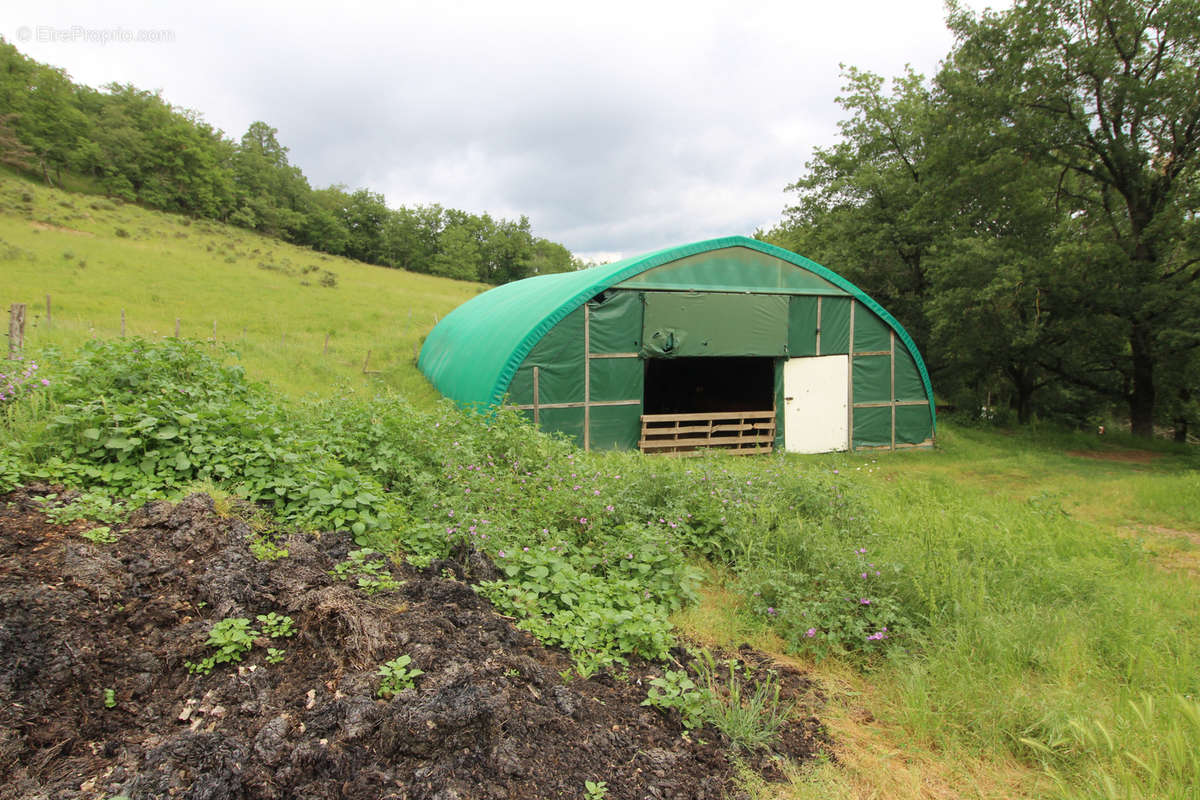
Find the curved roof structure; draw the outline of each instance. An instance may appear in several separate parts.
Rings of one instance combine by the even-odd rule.
[[[867,306],[893,329],[916,363],[932,409],[933,397],[927,370],[915,344],[899,322],[854,284],[819,264],[782,248],[743,236],[731,236],[669,248],[580,271],[533,277],[499,286],[472,299],[452,311],[429,333],[419,356],[418,366],[440,392],[462,406],[486,407],[501,404],[518,369],[537,342],[563,318],[605,290],[616,287],[758,293],[848,295]],[[735,270],[723,263],[720,252],[741,247],[760,255],[740,262]],[[686,275],[669,267],[676,261],[689,264]]]

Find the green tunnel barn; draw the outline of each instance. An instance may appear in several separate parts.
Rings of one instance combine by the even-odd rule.
[[[586,449],[629,449],[684,455],[715,447],[740,454],[776,450],[813,453],[853,449],[931,446],[935,425],[932,389],[920,353],[902,326],[877,303],[843,277],[794,253],[745,237],[727,237],[667,249],[576,272],[534,277],[493,288],[455,309],[428,334],[418,365],[439,391],[462,406],[515,405],[545,430],[564,432]]]

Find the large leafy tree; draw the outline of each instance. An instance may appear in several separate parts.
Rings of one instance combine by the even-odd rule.
[[[947,101],[999,121],[1015,151],[1033,165],[1058,171],[1057,195],[1073,220],[1073,264],[1062,263],[1076,286],[1088,288],[1075,294],[1079,315],[1093,321],[1091,337],[1119,337],[1108,354],[1061,351],[1046,364],[1064,379],[1128,403],[1134,433],[1152,435],[1161,383],[1171,376],[1190,374],[1172,362],[1189,360],[1200,343],[1196,322],[1200,317],[1200,256],[1196,248],[1198,200],[1195,177],[1200,157],[1200,8],[1194,0],[1019,0],[1011,9],[979,15],[953,7],[949,23],[960,42],[942,75]]]
[[[838,102],[850,116],[839,124],[842,139],[832,147],[815,149],[806,175],[787,188],[798,193],[798,202],[787,210],[784,224],[767,238],[829,266],[854,281],[896,314],[920,342],[928,340],[924,306],[929,290],[929,253],[940,220],[927,168],[929,144],[939,130],[933,119],[929,90],[921,76],[910,70],[893,81],[889,92],[882,77],[850,67],[845,72],[846,84]]]
[[[311,189],[301,170],[288,162],[288,149],[279,143],[277,130],[261,120],[251,124],[238,145],[234,160],[239,207],[234,219],[241,224],[294,241],[304,241],[315,225],[305,218],[310,212],[322,218],[320,209],[313,207]],[[320,219],[315,226],[328,225],[329,220]]]
[[[15,165],[32,160],[44,181],[52,185],[69,163],[76,141],[87,134],[90,120],[75,105],[75,87],[65,71],[41,64],[24,56],[0,37],[0,116],[9,135],[4,149],[10,156],[7,160]]]

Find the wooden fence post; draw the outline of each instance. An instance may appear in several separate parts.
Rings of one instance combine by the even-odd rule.
[[[362,370],[363,374],[378,374],[382,371],[378,370],[374,370],[369,368],[369,362],[371,354],[371,350],[369,348],[366,353]]]
[[[51,314],[51,295],[47,293],[46,298],[46,321],[47,327],[50,327],[52,321]]]
[[[120,317],[120,334],[123,339],[126,334],[126,311],[122,307]]]
[[[10,309],[9,332],[9,352],[8,357],[11,361],[20,359],[23,346],[23,341],[26,311],[26,305],[22,303],[13,303]]]
[[[180,334],[180,318],[176,318],[175,323],[174,338],[178,339]]]

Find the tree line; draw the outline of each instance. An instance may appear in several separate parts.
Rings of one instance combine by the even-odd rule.
[[[798,196],[779,226],[759,236],[836,268],[894,311],[922,346],[940,396],[972,409],[1000,401],[1023,423],[1036,416],[1074,422],[1097,421],[1114,408],[1126,409],[1135,435],[1151,436],[1155,425],[1172,426],[1179,441],[1200,418],[1200,5],[1194,0],[1018,0],[1011,9],[976,14],[951,2],[947,21],[957,43],[930,80],[910,70],[891,80],[853,68],[846,68],[839,142],[815,152],[804,175],[788,188]]]
[[[350,192],[344,185],[314,189],[299,167],[289,162],[288,149],[280,144],[277,130],[264,122],[254,122],[237,142],[205,122],[199,113],[171,105],[157,93],[118,83],[98,89],[75,83],[63,70],[29,59],[0,36],[0,163],[37,175],[48,184],[57,185],[72,176],[110,196],[157,209],[226,222],[329,253],[379,265],[447,277],[498,284],[532,275],[571,270],[582,266],[563,245],[533,235],[528,217],[508,221],[431,204],[390,209],[383,195],[364,188]]]

